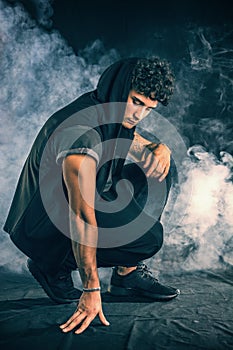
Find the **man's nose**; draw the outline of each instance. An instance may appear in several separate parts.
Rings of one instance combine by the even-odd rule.
[[[141,120],[143,118],[146,108],[147,107],[142,106],[144,107],[137,108],[137,109],[134,113],[134,118],[138,120]]]

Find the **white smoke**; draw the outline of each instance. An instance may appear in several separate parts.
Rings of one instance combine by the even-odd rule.
[[[223,259],[224,263],[232,264],[232,246],[231,242],[233,234],[233,187],[231,179],[232,164],[233,160],[232,156],[226,152],[222,152],[222,159],[218,160],[213,154],[209,153],[201,146],[195,145],[188,150],[190,157],[185,159],[183,164],[185,177],[180,189],[174,210],[173,215],[176,221],[168,224],[170,214],[169,207],[174,199],[172,195],[166,209],[163,218],[163,222],[165,229],[165,243],[162,253],[161,251],[160,269],[165,270],[169,267],[173,270],[179,269],[192,270],[198,270],[216,268],[220,267]],[[190,193],[190,185],[191,187],[191,196]],[[189,196],[188,202],[186,197]]]
[[[213,56],[212,47],[210,43],[203,32],[202,28],[198,28],[200,29],[195,33],[195,41],[190,44],[190,45],[191,67],[196,70],[205,70],[212,69],[213,61]]]
[[[183,175],[180,182],[180,188],[173,191],[163,216],[163,222],[165,229],[165,245],[160,254],[160,260],[154,263],[167,272],[168,266],[170,271],[182,269],[192,270],[222,267],[222,263],[233,265],[233,188],[232,181],[233,159],[231,154],[232,148],[232,98],[233,93],[232,68],[232,30],[226,26],[225,32],[213,30],[209,28],[192,28],[189,33],[188,45],[190,54],[190,63],[182,61],[177,77],[175,97],[168,110],[169,120],[174,122],[181,134],[185,126],[186,131],[184,139],[190,146],[190,140],[197,139],[202,142],[202,146],[195,145],[190,148],[188,154],[183,163]],[[170,214],[170,207],[174,210],[175,222],[169,223]],[[192,191],[188,203],[186,197],[190,195],[190,185]],[[172,206],[176,198],[176,207]]]

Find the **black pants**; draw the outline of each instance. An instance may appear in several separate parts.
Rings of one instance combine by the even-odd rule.
[[[153,216],[152,225],[148,230],[135,240],[131,240],[129,243],[118,246],[105,248],[101,247],[97,248],[97,261],[98,267],[125,266],[127,267],[136,266],[138,262],[151,257],[159,251],[163,243],[163,228],[160,219],[163,209],[166,204],[171,185],[171,173],[168,174],[165,180],[161,183],[156,179],[151,180],[152,184],[149,189],[149,191],[153,191],[153,193],[148,194],[148,181],[145,176],[143,171],[136,164],[129,164],[124,167],[124,170],[120,178],[127,179],[133,185],[134,193],[133,199],[129,205],[121,211],[113,214],[103,214],[103,212],[96,212],[97,222],[107,227],[111,228],[115,226],[119,227],[140,214],[144,207],[149,195],[155,200],[150,205],[156,207],[152,209],[152,213],[144,215],[143,220],[150,220]],[[76,262],[71,248],[65,262],[65,266],[73,270],[77,268]],[[104,195],[105,200],[111,201],[114,197],[115,192],[114,187]],[[134,231],[129,233],[133,235]]]

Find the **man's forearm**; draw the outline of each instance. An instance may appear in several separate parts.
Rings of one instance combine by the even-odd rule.
[[[79,272],[83,285],[84,288],[94,288],[99,287],[100,283],[99,282],[98,272],[96,258],[96,248],[90,247],[75,242],[72,243],[74,253],[77,263]]]
[[[133,141],[132,143],[129,151],[129,155],[136,161],[144,161],[143,156],[145,149],[145,147],[152,143],[137,133],[135,132]]]
[[[98,236],[98,229],[95,220],[93,219],[91,224],[86,223],[84,220],[77,216],[71,220],[71,226],[72,246],[74,254],[77,264],[82,282],[84,288],[94,288],[99,287],[99,281],[97,265],[96,256],[96,248]]]

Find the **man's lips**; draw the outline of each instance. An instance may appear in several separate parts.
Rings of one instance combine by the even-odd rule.
[[[127,119],[126,122],[132,125],[135,125],[135,121],[130,119]]]

